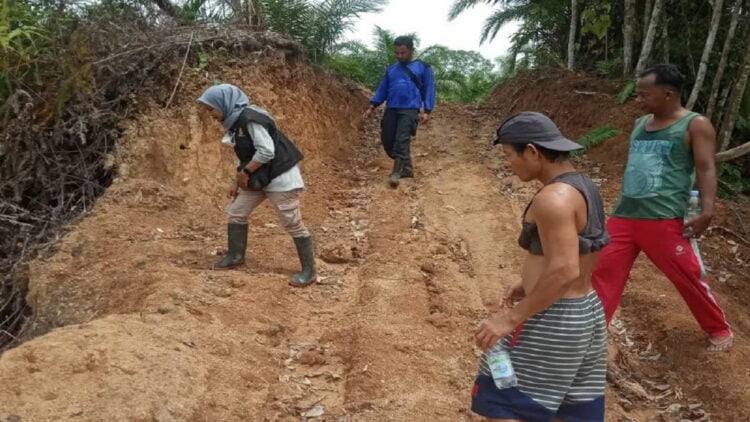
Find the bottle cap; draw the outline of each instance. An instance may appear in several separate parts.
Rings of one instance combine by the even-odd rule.
[[[692,197],[698,197],[699,195],[699,191],[697,190],[691,190],[690,195]]]

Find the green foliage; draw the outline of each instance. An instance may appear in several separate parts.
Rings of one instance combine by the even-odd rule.
[[[361,85],[370,86],[372,85],[372,80],[368,77],[368,73],[360,60],[360,58],[354,55],[340,54],[334,54],[329,56],[324,60],[323,65],[328,68],[333,70],[338,74],[346,77],[352,81]]]
[[[212,11],[210,8],[210,0],[188,0],[178,8],[183,22],[187,23],[210,22],[214,22],[220,20],[218,12]]]
[[[104,0],[82,3],[60,3],[47,0],[36,1],[0,0],[0,119],[10,119],[18,106],[11,100],[16,94],[44,98],[44,110],[37,111],[40,119],[52,120],[62,113],[72,99],[85,97],[96,91],[92,66],[95,49],[106,50],[111,38],[121,36],[124,30],[118,31],[117,23],[136,31],[154,28],[147,23],[147,9],[135,0]]]
[[[508,55],[502,56],[495,58],[494,62],[495,66],[498,70],[499,74],[502,79],[514,77],[517,72],[517,56],[512,55]]]
[[[575,152],[574,155],[579,155],[593,148],[618,135],[620,131],[616,128],[612,127],[603,127],[599,128],[596,128],[581,137],[578,141],[584,148],[581,150]]]
[[[581,12],[581,35],[590,34],[601,40],[606,36],[611,26],[611,18],[610,14],[611,6],[611,2],[607,1],[595,1]]]
[[[377,86],[387,67],[396,61],[393,43],[396,37],[393,33],[380,27],[376,26],[373,32],[373,39],[374,49],[369,48],[361,42],[349,42],[338,44],[334,49],[323,61],[323,65],[352,80],[374,90]],[[419,37],[415,34],[405,34],[415,39],[415,45],[419,45]]]
[[[337,42],[353,25],[357,17],[364,13],[380,11],[388,0],[261,0],[261,11],[268,28],[276,32],[287,34],[307,47],[311,59],[318,63],[324,62],[329,54],[333,53]]]
[[[479,4],[486,4],[497,7],[485,21],[481,34],[481,42],[493,41],[501,28],[509,23],[519,21],[520,25],[519,29],[511,38],[511,55],[515,55],[530,46],[534,46],[537,51],[527,55],[527,59],[533,59],[536,65],[547,65],[556,63],[565,53],[566,49],[567,31],[569,20],[569,1],[551,0],[455,0],[448,17],[453,19],[469,9]]]
[[[635,90],[635,81],[629,81],[623,88],[617,96],[617,100],[618,104],[625,104],[632,96]]]
[[[607,60],[601,60],[596,62],[595,67],[595,73],[600,76],[610,76],[616,74],[621,69],[622,63],[618,57],[617,59]]]
[[[209,56],[203,51],[199,51],[198,54],[198,64],[197,66],[193,68],[193,71],[197,73],[201,72],[206,69],[209,63]]]
[[[46,29],[40,25],[43,17],[40,13],[26,3],[18,3],[13,0],[0,0],[0,104],[4,102],[26,78],[32,76],[37,65],[34,61],[38,55],[45,52],[45,43],[48,39]]]
[[[59,115],[67,104],[77,93],[90,94],[93,89],[94,80],[91,71],[91,65],[88,61],[89,54],[87,46],[80,33],[75,32],[71,34],[66,53],[61,56],[60,69],[61,75],[63,79],[59,89],[58,94],[55,98],[55,107],[54,112]]]
[[[750,179],[744,177],[740,168],[730,163],[725,162],[723,163],[718,163],[717,170],[719,194],[722,198],[730,199],[750,191]]]
[[[495,73],[493,64],[476,51],[452,50],[443,46],[435,45],[426,49],[421,53],[419,58],[432,66],[435,76],[438,100],[442,102],[457,103],[475,103],[483,101],[487,97],[499,80],[499,74]]]
[[[306,45],[310,42],[312,32],[310,15],[312,14],[312,8],[309,0],[262,0],[261,5],[264,19],[269,29],[276,32],[288,35]]]
[[[456,103],[476,103],[485,100],[502,77],[499,73],[494,71],[494,64],[475,51],[453,50],[438,44],[427,48],[418,55],[419,59],[431,65],[434,73],[438,101]],[[362,43],[354,42],[338,44],[335,52],[322,61],[325,66],[354,81],[375,90],[387,67],[396,62],[393,44],[396,34],[376,26],[373,36],[374,49],[370,49]],[[415,34],[406,34],[414,38],[417,46],[420,38]]]
[[[445,72],[485,73],[489,73],[493,71],[494,67],[491,61],[485,58],[479,53],[475,51],[457,50],[452,50],[444,46],[438,45],[427,47],[420,55],[420,59]]]
[[[48,102],[58,113],[76,93],[85,93],[91,90],[91,71],[88,62],[90,54],[85,42],[76,35],[77,29],[84,23],[100,21],[123,21],[131,25],[146,28],[165,24],[162,16],[153,16],[160,10],[152,0],[95,0],[83,3],[57,3],[47,0],[31,2],[22,0],[0,0],[0,101],[1,111],[8,114],[7,99],[21,87],[37,92],[56,93]],[[260,0],[258,13],[271,30],[289,35],[306,46],[312,60],[321,63],[335,50],[335,44],[361,14],[380,10],[387,0]],[[232,20],[231,12],[227,15],[226,2],[215,0],[162,0],[161,6],[178,24],[203,23],[224,23]],[[196,71],[204,70],[208,63],[207,56],[200,52]],[[346,68],[345,64],[334,58],[335,67]],[[366,81],[364,75],[358,75],[359,81]]]

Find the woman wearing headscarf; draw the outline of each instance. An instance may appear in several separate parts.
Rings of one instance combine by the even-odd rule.
[[[248,218],[252,211],[266,199],[270,200],[282,226],[293,238],[303,270],[291,277],[290,284],[295,287],[304,287],[314,283],[316,276],[313,241],[301,218],[299,196],[305,187],[298,164],[304,158],[296,146],[277,128],[274,120],[268,111],[251,103],[246,95],[236,86],[229,84],[220,84],[207,89],[197,100],[213,118],[221,123],[226,132],[223,142],[233,145],[239,162],[236,177],[229,190],[229,195],[232,201],[226,208],[228,216],[228,251],[224,259],[214,264],[213,269],[228,269],[244,264],[248,233]]]

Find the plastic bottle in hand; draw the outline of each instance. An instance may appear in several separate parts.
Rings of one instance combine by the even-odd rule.
[[[492,375],[494,382],[498,389],[504,389],[514,387],[517,385],[517,378],[513,368],[510,356],[507,350],[502,346],[499,340],[492,349],[488,352],[487,359]]]
[[[690,197],[687,204],[687,208],[684,217],[684,222],[686,223],[693,219],[701,214],[701,207],[699,195],[699,191],[693,189],[690,193]],[[683,230],[683,237],[691,237],[693,233],[691,228],[685,224]]]
[[[690,192],[690,197],[688,201],[687,208],[684,219],[684,223],[688,222],[694,218],[699,216],[702,213],[699,195],[699,191],[695,190]],[[683,236],[690,237],[690,244],[697,259],[701,270],[701,278],[705,278],[707,274],[705,268],[701,255],[698,243],[698,239],[691,237],[693,233],[691,228],[685,224],[683,229]]]

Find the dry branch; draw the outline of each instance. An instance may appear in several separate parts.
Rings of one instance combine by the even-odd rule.
[[[69,80],[52,81],[60,92],[17,91],[1,108],[6,111],[0,140],[0,304],[0,351],[18,342],[33,316],[26,302],[26,276],[19,271],[20,264],[60,238],[66,224],[86,214],[115,177],[116,169],[107,164],[107,157],[114,153],[121,133],[118,123],[132,114],[135,99],[147,98],[152,102],[171,105],[186,67],[198,62],[197,49],[190,46],[200,45],[203,51],[216,51],[220,54],[241,57],[256,51],[278,50],[290,57],[304,57],[302,47],[292,40],[270,33],[255,33],[239,28],[185,28],[145,31],[140,23],[101,20],[78,29],[85,36],[86,56],[77,58],[89,72],[68,86]]]
[[[715,158],[716,162],[721,162],[730,161],[741,157],[750,153],[750,141],[733,148],[716,154]]]

